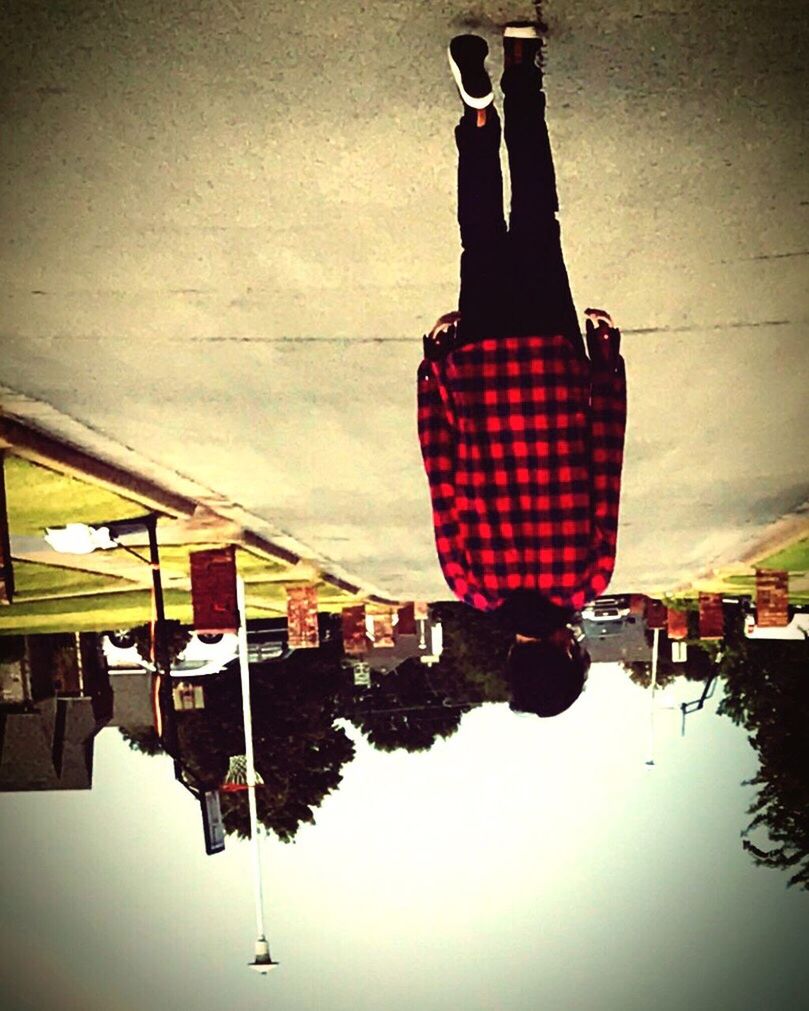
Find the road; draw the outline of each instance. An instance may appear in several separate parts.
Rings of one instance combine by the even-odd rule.
[[[454,215],[455,157],[452,132],[459,110],[444,55],[446,40],[458,30],[479,30],[490,39],[493,71],[500,66],[496,22],[531,14],[531,5],[380,2],[359,10],[355,3],[199,2],[186,14],[158,0],[118,0],[116,4],[75,3],[68,14],[42,3],[6,5],[1,22],[8,55],[3,104],[0,383],[51,408],[53,422],[104,440],[108,452],[195,482],[393,596],[448,597],[434,554],[430,511],[416,438],[414,382],[422,333],[456,300],[458,241]],[[800,3],[644,5],[571,2],[548,5],[547,112],[557,164],[565,250],[577,305],[605,305],[623,327],[630,402],[616,591],[675,585],[705,566],[736,557],[780,517],[809,500],[806,324],[807,302],[809,28]]]

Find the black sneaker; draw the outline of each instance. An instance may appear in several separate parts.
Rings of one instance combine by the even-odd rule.
[[[492,84],[484,65],[488,50],[488,44],[483,38],[470,34],[465,34],[454,37],[448,48],[449,64],[462,100],[468,107],[480,110],[491,104],[493,100]]]
[[[512,22],[505,26],[503,34],[504,60],[505,69],[518,64],[536,66],[542,70],[543,56],[543,40],[541,32],[542,26],[534,22]]]

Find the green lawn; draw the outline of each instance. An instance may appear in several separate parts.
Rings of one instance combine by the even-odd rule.
[[[150,621],[152,609],[150,590],[134,588],[129,580],[116,574],[116,560],[127,563],[121,570],[131,577],[133,557],[122,548],[94,555],[110,566],[110,573],[99,574],[40,562],[14,560],[15,592],[14,604],[0,609],[0,633],[78,631],[128,627]],[[144,507],[92,484],[8,454],[4,462],[10,533],[14,536],[41,536],[45,528],[76,522],[95,523],[142,516]],[[291,576],[290,582],[298,582],[300,577],[287,562],[265,558],[243,548],[237,548],[237,567],[246,584],[248,618],[286,613],[285,575]],[[224,546],[223,544],[165,545],[159,549],[165,584],[172,576],[190,577],[190,552]],[[165,589],[166,615],[189,625],[193,621],[190,593],[173,587]],[[335,611],[361,598],[321,581],[318,585],[321,609]],[[143,564],[143,581],[149,580],[149,569]],[[137,552],[148,558],[148,548],[142,547]],[[47,601],[36,597],[63,595]]]
[[[88,523],[136,517],[144,513],[144,506],[90,484],[12,455],[6,455],[4,468],[10,535],[41,535],[45,527],[81,522]]]
[[[146,590],[126,591],[47,601],[23,601],[4,608],[0,614],[0,634],[31,634],[70,631],[99,631],[117,628],[126,628],[149,622],[152,616],[151,592]],[[248,588],[247,618],[263,618],[286,614],[286,600],[283,594],[273,596],[255,595]],[[190,626],[194,622],[190,594],[181,590],[170,589],[164,592],[166,616]],[[338,591],[319,598],[320,610],[335,612],[358,599]]]
[[[150,621],[152,608],[150,590],[131,590],[118,593],[95,594],[79,597],[42,601],[22,601],[3,608],[0,618],[3,633],[13,632],[31,634],[62,631],[100,631],[105,629],[130,627]],[[164,593],[166,616],[190,624],[193,619],[189,593],[169,589]]]
[[[70,595],[79,594],[88,594],[109,587],[128,588],[128,581],[115,576],[99,574],[27,561],[14,561],[15,600],[19,601],[55,593]]]
[[[786,571],[795,574],[809,572],[809,538],[805,538],[776,553],[757,563],[758,567],[762,568]]]

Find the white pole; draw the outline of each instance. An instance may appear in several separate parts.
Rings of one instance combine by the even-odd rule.
[[[250,691],[250,677],[248,656],[244,581],[241,576],[237,576],[237,603],[239,614],[238,645],[243,711],[247,784],[254,883],[255,909],[257,934],[257,947],[266,943],[263,914],[263,898],[256,798],[255,794],[256,780],[254,756]]]
[[[647,766],[654,766],[655,762],[654,758],[655,750],[655,696],[657,685],[657,674],[660,628],[654,628],[653,633],[652,670],[651,675],[650,709],[649,720],[650,718],[649,735],[649,756],[646,762]]]

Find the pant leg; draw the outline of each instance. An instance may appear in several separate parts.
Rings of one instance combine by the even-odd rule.
[[[458,216],[462,249],[461,255],[459,309],[461,316],[458,338],[463,342],[503,334],[508,328],[506,316],[510,303],[507,290],[509,245],[503,206],[503,185],[500,161],[500,121],[493,106],[488,106],[486,126],[477,127],[475,111],[465,113],[455,130],[458,153]]]
[[[531,65],[519,65],[507,69],[502,78],[505,112],[505,136],[508,152],[512,194],[509,233],[509,252],[514,288],[516,332],[529,334],[563,333],[580,355],[584,357],[584,347],[564,261],[557,213],[559,208],[552,152],[545,117],[546,101],[539,69]]]

